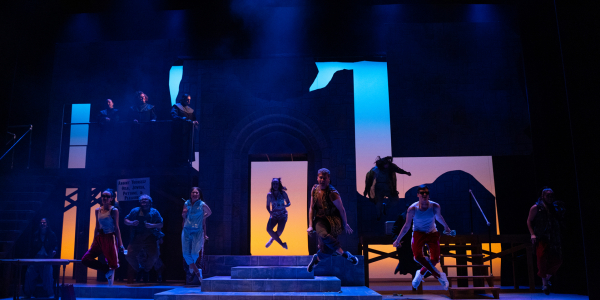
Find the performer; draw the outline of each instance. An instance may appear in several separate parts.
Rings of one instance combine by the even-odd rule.
[[[97,117],[97,122],[102,125],[114,125],[118,123],[120,119],[118,109],[114,108],[114,104],[113,100],[109,99],[105,100],[107,101],[106,109],[100,111]]]
[[[148,104],[148,97],[143,91],[137,91],[136,94],[136,99],[138,102],[138,104],[130,107],[130,119],[136,123],[152,121],[156,121],[157,118],[155,113],[155,109],[154,105]]]
[[[96,222],[93,242],[90,249],[86,252],[82,258],[82,263],[87,267],[98,270],[105,273],[109,285],[112,285],[114,281],[114,271],[119,267],[117,246],[122,252],[123,246],[119,226],[119,210],[114,206],[115,196],[115,192],[111,189],[106,189],[101,195],[102,206],[95,209]],[[108,264],[107,265],[95,259],[101,254],[103,254]]]
[[[183,219],[182,242],[182,246],[183,256],[187,265],[189,266],[189,272],[195,274],[200,281],[202,280],[202,273],[195,263],[199,256],[199,254],[203,249],[205,239],[209,239],[206,235],[206,218],[213,214],[208,206],[203,200],[203,196],[201,190],[197,187],[192,187],[190,200],[187,200],[184,205],[182,215]]]
[[[179,102],[172,106],[171,113],[173,122],[172,129],[172,135],[173,161],[178,164],[187,164],[195,160],[193,148],[193,130],[198,124],[194,111],[190,106],[191,96],[183,93],[179,99]]]
[[[392,245],[395,247],[402,247],[402,239],[409,229],[412,222],[413,224],[413,234],[411,246],[415,261],[419,262],[423,267],[417,271],[412,282],[413,288],[417,288],[423,279],[425,272],[429,271],[441,284],[447,291],[449,284],[446,274],[437,270],[435,266],[440,261],[440,243],[439,245],[440,234],[436,228],[435,222],[436,220],[444,226],[445,232],[451,231],[441,214],[441,208],[439,204],[429,200],[429,188],[425,185],[418,186],[418,195],[419,201],[414,203],[408,208],[407,213],[406,221],[400,233]],[[429,259],[425,258],[423,251],[423,247],[426,243],[429,247],[430,256]]]
[[[419,266],[419,264],[413,259],[413,255],[411,249],[407,247],[397,247],[396,249],[398,260],[398,264],[394,272],[394,274],[400,273],[402,275],[410,274],[413,279],[416,275],[416,271]],[[395,240],[396,239],[401,230],[402,226],[406,223],[406,217],[407,213],[405,212],[399,215],[393,226],[392,230],[392,234]],[[409,244],[412,236],[412,229],[409,228],[409,230],[405,236],[402,239],[400,243],[401,244],[405,243],[405,245]]]
[[[531,208],[528,215],[527,224],[531,237],[531,242],[535,245],[536,249],[538,272],[538,276],[542,278],[543,286],[542,290],[547,295],[549,294],[551,285],[550,278],[555,274],[562,263],[561,229],[565,211],[563,202],[554,200],[554,194],[552,189],[548,188],[544,188],[536,203]]]
[[[287,244],[281,241],[280,237],[285,227],[288,218],[288,214],[286,208],[291,205],[289,198],[286,192],[287,189],[281,184],[281,178],[273,178],[270,191],[267,196],[267,202],[266,207],[270,214],[270,217],[267,226],[267,231],[271,237],[267,243],[266,248],[270,247],[273,241],[277,241],[283,248],[288,249]],[[277,226],[277,232],[273,231],[274,226]]]
[[[31,250],[33,251],[31,257],[39,259],[51,259],[57,254],[57,239],[55,233],[48,227],[47,218],[42,218],[39,225],[39,229],[35,232]],[[35,281],[38,277],[38,276],[42,278],[44,291],[45,291],[48,298],[54,298],[52,267],[53,266],[44,264],[45,265],[30,265],[27,269],[24,290],[25,298],[31,298],[36,286]]]
[[[133,208],[124,220],[125,225],[130,226],[130,240],[128,245],[126,258],[130,265],[135,270],[137,274],[136,278],[148,283],[149,273],[159,256],[159,252],[157,240],[161,238],[162,233],[160,230],[163,226],[163,219],[158,211],[152,207],[152,198],[148,195],[144,194],[139,197],[140,207]],[[145,256],[139,254],[145,252]]]
[[[378,156],[375,162],[376,166],[374,167],[367,173],[365,183],[365,189],[363,193],[364,197],[369,197],[372,202],[376,204],[377,214],[377,220],[381,220],[381,214],[386,214],[386,203],[384,203],[385,198],[398,198],[398,193],[396,185],[396,173],[405,174],[411,177],[411,173],[400,168],[395,164],[393,162],[393,158],[389,156],[382,158]]]
[[[323,168],[318,171],[317,184],[314,185],[311,192],[311,204],[309,210],[309,226],[307,230],[309,235],[316,231],[319,242],[319,250],[313,257],[307,268],[307,272],[312,272],[314,268],[319,262],[327,259],[332,256],[334,252],[341,255],[355,265],[360,261],[348,251],[343,251],[337,237],[344,229],[347,234],[351,234],[353,231],[347,221],[346,213],[338,191],[334,187],[330,185],[330,170]]]

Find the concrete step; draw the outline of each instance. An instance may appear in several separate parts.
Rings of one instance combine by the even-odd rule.
[[[342,287],[340,292],[207,292],[203,291],[199,288],[179,288],[160,293],[154,295],[154,300],[196,300],[200,299],[221,300],[248,300],[246,299],[266,300],[292,299],[317,300],[381,300],[383,296],[368,288],[363,286],[361,287]]]
[[[208,292],[336,292],[340,291],[341,286],[341,282],[337,277],[331,276],[317,276],[313,279],[233,279],[229,276],[215,276],[203,280],[202,285],[202,290]]]
[[[306,266],[239,266],[231,268],[231,278],[234,279],[314,279],[314,272],[308,273]]]

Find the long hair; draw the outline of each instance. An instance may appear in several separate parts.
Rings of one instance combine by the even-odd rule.
[[[545,208],[546,206],[546,204],[543,199],[544,193],[548,191],[553,191],[552,189],[546,186],[543,186],[540,195],[536,203],[537,203],[539,207],[540,202],[541,203],[544,203],[542,204]]]
[[[190,195],[194,190],[197,190],[199,194],[199,199],[203,201],[204,201],[203,196],[202,190],[198,187],[192,187],[190,191]]]
[[[379,156],[377,156],[377,158],[375,162],[375,165],[379,168],[383,168],[385,164],[389,164],[393,163],[393,157],[391,156],[387,156],[382,158]]]
[[[101,192],[101,196],[102,194],[102,193],[106,192],[110,193],[111,197],[111,205],[114,206],[115,206],[115,202],[116,194],[114,190],[110,188],[109,188],[105,189],[105,190]]]
[[[277,189],[278,192],[281,192],[287,190],[287,188],[282,185],[281,178],[273,178],[271,184],[270,192],[273,193],[274,191],[273,186],[272,188],[272,183],[273,181],[277,181],[279,185]]]

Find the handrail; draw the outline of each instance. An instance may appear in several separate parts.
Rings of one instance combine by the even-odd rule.
[[[1,161],[21,140],[30,132],[32,132],[33,126],[33,125],[29,124],[31,125],[20,125],[8,126],[8,128],[10,128],[29,127],[29,129],[4,153],[0,159]],[[29,143],[29,153],[28,158],[27,169],[29,169],[30,165],[31,149],[32,137],[32,133],[30,134]],[[12,135],[15,136],[15,134]]]
[[[152,123],[161,123],[174,122],[171,120],[157,120],[155,121],[140,121],[136,123],[137,122],[131,121],[124,121],[114,122],[117,124],[133,124]],[[72,123],[64,122],[63,125],[85,125],[98,124],[102,124],[99,122],[88,122],[76,123]]]

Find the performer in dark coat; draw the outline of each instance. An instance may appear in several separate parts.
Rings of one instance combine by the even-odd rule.
[[[393,162],[393,158],[389,156],[382,158],[378,156],[375,164],[377,165],[371,169],[366,175],[365,188],[363,195],[370,198],[371,201],[376,204],[377,212],[377,220],[380,220],[382,213],[386,215],[386,206],[385,199],[397,199],[398,195],[396,179],[396,173],[405,174],[411,177],[411,173],[400,168],[395,164]]]
[[[35,232],[31,250],[31,257],[42,259],[51,259],[56,255],[58,242],[55,234],[48,226],[46,218],[42,218],[40,222],[39,229]],[[27,270],[24,288],[24,293],[26,298],[30,298],[35,290],[35,282],[38,276],[42,278],[44,290],[49,298],[54,298],[53,284],[52,267],[51,265],[30,265]]]
[[[113,100],[109,99],[107,99],[107,104],[106,109],[100,111],[97,117],[97,122],[102,125],[113,125],[117,124],[120,120],[119,112],[118,109],[114,108],[114,104]]]
[[[193,145],[194,131],[198,124],[194,111],[190,106],[191,96],[183,93],[179,99],[179,102],[172,106],[171,113],[173,122],[172,129],[172,149],[173,161],[177,164],[184,165],[195,160]]]
[[[544,188],[540,197],[535,204],[531,207],[527,221],[527,225],[531,236],[531,242],[535,245],[537,258],[538,272],[538,276],[542,278],[543,286],[542,290],[548,296],[551,287],[550,278],[555,275],[562,262],[561,231],[565,210],[563,202],[554,200],[554,194],[552,189],[548,188]]]
[[[136,94],[136,99],[138,102],[138,104],[130,107],[130,120],[136,123],[142,122],[155,121],[157,118],[155,112],[155,106],[148,103],[148,97],[143,91],[138,91]]]

